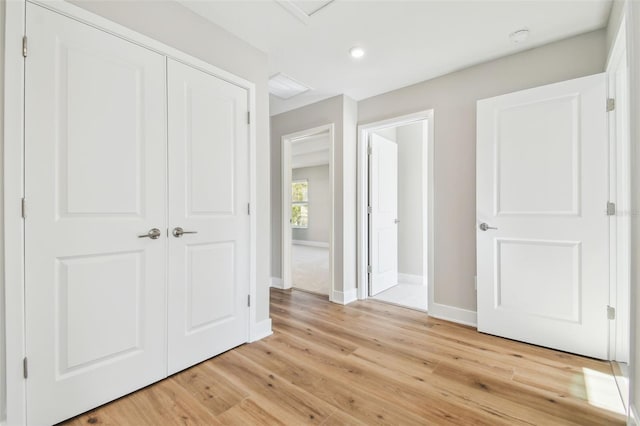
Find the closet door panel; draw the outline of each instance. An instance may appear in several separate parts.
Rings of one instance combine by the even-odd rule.
[[[249,252],[249,218],[247,210],[249,199],[248,158],[247,91],[204,72],[169,59],[168,63],[169,121],[169,220],[170,225],[169,258],[169,375],[246,342],[248,337]],[[181,228],[185,233],[181,235],[177,228]]]
[[[27,2],[27,30],[30,46],[26,62],[25,125],[25,193],[27,208],[25,227],[26,352],[29,360],[29,377],[27,383],[27,419],[30,424],[54,424],[163,378],[166,374],[166,196],[166,90],[164,57],[104,32]],[[138,238],[153,228],[164,231],[158,239]]]

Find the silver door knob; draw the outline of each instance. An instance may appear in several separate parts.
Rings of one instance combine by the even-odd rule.
[[[186,234],[195,234],[198,232],[196,231],[186,231],[182,228],[181,227],[177,227],[173,229],[172,234],[174,237],[179,238],[183,235]]]
[[[499,228],[495,227],[492,227],[490,226],[486,223],[480,223],[479,225],[479,229],[483,231],[486,231],[492,229],[492,230],[496,230]]]
[[[147,234],[139,235],[138,234],[138,238],[143,238],[158,239],[161,235],[161,231],[157,228],[153,228],[149,230]]]
[[[397,224],[401,221],[398,219],[394,219],[394,223]]]

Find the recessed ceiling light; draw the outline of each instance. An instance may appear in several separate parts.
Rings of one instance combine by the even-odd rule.
[[[530,31],[529,30],[525,28],[526,29],[522,29],[512,32],[509,36],[510,40],[515,44],[518,44],[527,40],[529,36]]]
[[[365,52],[363,48],[359,47],[352,47],[349,51],[350,55],[354,58],[360,58],[364,56]]]

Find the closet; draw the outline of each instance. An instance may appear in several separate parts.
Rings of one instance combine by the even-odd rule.
[[[25,387],[28,424],[54,424],[159,380],[247,341],[249,325],[249,160],[248,91],[208,73],[38,5],[27,3],[26,18],[29,53],[25,65],[25,114],[24,191],[27,207],[24,224],[25,266],[26,353],[28,357],[28,379]]]

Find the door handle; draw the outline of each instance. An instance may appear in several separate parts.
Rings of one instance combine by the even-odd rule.
[[[139,235],[138,234],[138,238],[143,238],[158,239],[161,235],[161,231],[157,228],[153,228],[149,230],[147,234]]]
[[[399,219],[394,219],[394,224],[397,224],[401,221]]]
[[[496,230],[499,228],[495,227],[492,227],[488,225],[489,224],[483,222],[479,224],[479,229],[483,231],[492,230]]]
[[[199,232],[195,231],[186,231],[182,228],[181,227],[177,227],[173,229],[172,234],[174,237],[179,238],[183,235],[186,234],[195,234]]]

